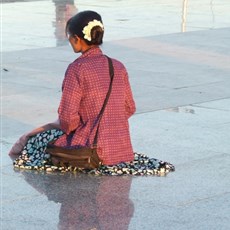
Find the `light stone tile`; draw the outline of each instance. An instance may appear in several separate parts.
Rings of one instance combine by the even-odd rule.
[[[173,208],[166,206],[162,205],[158,205],[150,203],[143,205],[141,201],[137,204],[139,208],[136,213],[130,224],[130,229],[134,230],[143,229],[160,229],[167,230],[165,229],[176,230],[174,229],[182,230],[187,229],[191,230],[196,229],[202,230],[207,228],[213,230],[215,230],[217,225],[219,230],[224,230],[228,229],[229,223],[229,218],[228,214],[229,210],[229,193],[224,195],[215,197],[207,200],[206,199],[202,200],[197,203],[187,206],[183,207]],[[153,192],[155,196],[156,193]],[[171,191],[172,193],[175,191]]]
[[[170,174],[165,177],[155,178],[148,178],[144,177],[136,178],[132,181],[131,198],[134,202],[150,203],[154,205],[162,205],[165,207],[174,207],[176,208],[193,206],[193,205],[206,200],[211,200],[217,197],[225,196],[230,193],[230,183],[226,181],[230,174],[226,167],[229,163],[230,159],[230,154],[220,154],[214,157],[205,158],[198,160],[191,161],[177,167],[175,172]],[[141,196],[141,200],[137,199]],[[146,194],[143,197],[142,194]]]
[[[229,111],[230,109],[230,99],[228,98],[224,98],[226,99],[212,101],[205,103],[203,103],[195,105],[196,106],[209,109],[213,109],[220,110]]]
[[[229,153],[230,146],[229,141],[229,134],[230,128],[229,124],[230,120],[229,111],[213,110],[196,107],[188,106],[186,107],[177,107],[161,111],[150,112],[136,115],[130,119],[130,128],[133,142],[134,150],[138,152],[142,152],[155,158],[168,161],[174,161],[171,163],[180,163],[205,157],[205,156],[216,155],[216,153]]]

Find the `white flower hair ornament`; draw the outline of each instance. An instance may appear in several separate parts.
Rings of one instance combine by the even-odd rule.
[[[94,19],[94,20],[89,22],[87,26],[84,27],[82,31],[84,35],[84,38],[89,41],[91,41],[91,31],[93,27],[98,26],[102,28],[103,31],[104,29],[104,28],[103,24],[99,21]]]

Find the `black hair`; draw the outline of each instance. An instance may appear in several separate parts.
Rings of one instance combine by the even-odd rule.
[[[68,33],[73,36],[74,35],[76,35],[81,38],[89,45],[101,45],[103,42],[104,28],[102,28],[99,26],[94,26],[91,30],[91,41],[88,41],[88,40],[84,38],[83,29],[84,27],[88,25],[88,23],[94,20],[100,21],[103,24],[101,16],[96,12],[92,11],[83,11],[78,13],[67,21],[66,28],[66,33]]]

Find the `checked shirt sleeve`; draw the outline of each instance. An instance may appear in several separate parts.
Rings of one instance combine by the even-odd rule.
[[[61,128],[66,134],[68,134],[76,129],[79,123],[80,119],[78,111],[79,111],[79,107],[82,96],[82,91],[79,76],[77,75],[76,66],[73,65],[75,64],[70,64],[66,71],[65,76],[62,87],[62,95],[60,103],[58,110],[59,117]]]
[[[131,87],[130,85],[127,71],[126,70],[124,75],[125,89],[125,106],[126,114],[128,118],[134,114],[136,110],[135,101],[134,101],[132,92]]]

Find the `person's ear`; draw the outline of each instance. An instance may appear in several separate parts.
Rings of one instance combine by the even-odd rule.
[[[80,41],[80,38],[76,35],[74,37],[74,42],[77,43],[79,39]]]

